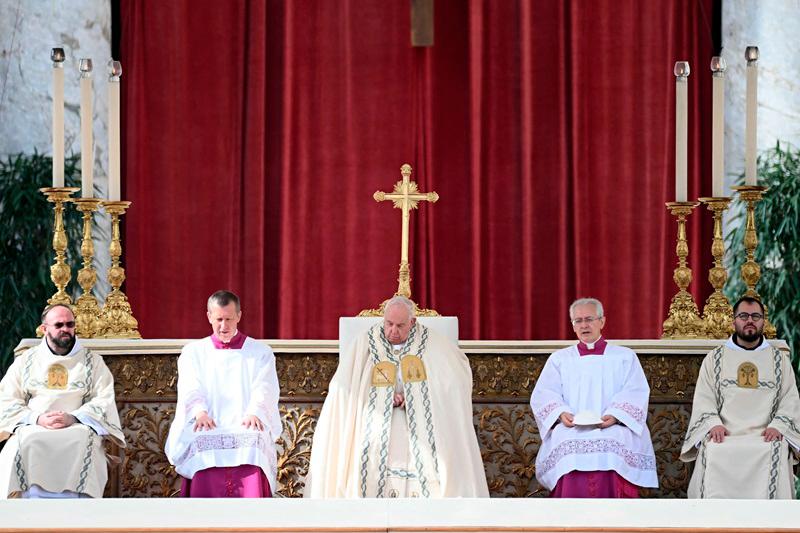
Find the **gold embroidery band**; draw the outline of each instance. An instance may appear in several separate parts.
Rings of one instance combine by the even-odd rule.
[[[737,368],[737,383],[739,387],[746,388],[758,388],[758,369],[755,364],[748,362],[744,362]]]
[[[67,388],[68,378],[68,371],[62,364],[53,364],[48,368],[47,381],[46,385],[48,389],[52,389],[63,390]]]
[[[396,380],[396,365],[388,361],[381,361],[373,368],[372,377],[372,386],[379,387],[386,387],[390,386],[394,388]]]
[[[402,378],[405,383],[411,383],[425,381],[427,378],[425,367],[421,359],[415,355],[409,354],[401,359],[401,372]]]

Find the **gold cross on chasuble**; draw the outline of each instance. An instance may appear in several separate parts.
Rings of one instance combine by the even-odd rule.
[[[391,200],[394,207],[402,211],[401,260],[398,281],[399,285],[396,294],[411,299],[410,276],[410,270],[408,258],[410,213],[412,209],[417,209],[419,202],[424,201],[434,203],[440,198],[436,192],[420,192],[417,183],[409,179],[413,169],[408,163],[401,166],[402,180],[395,183],[393,191],[389,193],[381,191],[374,192],[373,198],[378,202]],[[371,309],[362,311],[358,316],[383,316],[383,303],[380,309]],[[419,309],[418,316],[439,316],[435,311]]]

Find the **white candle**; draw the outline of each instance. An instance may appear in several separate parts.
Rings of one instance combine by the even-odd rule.
[[[712,197],[724,197],[724,91],[726,63],[722,57],[714,57],[711,61],[711,67],[713,79],[712,132]]]
[[[83,198],[93,198],[93,138],[92,123],[93,113],[92,90],[92,63],[91,59],[80,59],[80,66],[81,75],[80,80],[80,117],[81,139],[81,181],[82,189],[81,193]]]
[[[745,53],[745,57],[747,61],[746,74],[746,117],[745,176],[745,184],[751,186],[755,186],[757,181],[756,162],[757,138],[757,62],[759,55],[758,47],[754,46],[747,46]]]
[[[64,52],[62,48],[53,48],[51,52],[51,59],[53,62],[53,100],[52,123],[52,171],[53,187],[64,187],[64,71],[63,64],[65,57]]]
[[[689,62],[680,61],[675,63],[674,72],[676,79],[676,135],[675,158],[676,202],[687,202],[687,142],[688,120],[688,78],[690,71]]]
[[[109,200],[114,201],[119,201],[121,196],[120,191],[120,170],[121,166],[120,135],[120,86],[121,66],[120,62],[111,60],[109,64],[108,94],[109,110],[109,116],[108,120],[109,128]]]

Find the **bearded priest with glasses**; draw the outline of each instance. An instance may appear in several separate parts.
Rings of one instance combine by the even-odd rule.
[[[530,404],[542,439],[536,460],[536,477],[540,484],[551,491],[553,497],[576,498],[629,498],[638,496],[639,487],[658,487],[656,460],[646,420],[648,411],[649,389],[643,370],[635,353],[628,348],[608,344],[602,335],[605,319],[601,302],[592,298],[580,298],[570,305],[570,319],[579,342],[575,345],[554,352],[548,359],[534,388]]]
[[[41,316],[44,337],[39,345],[29,349],[16,359],[0,382],[0,441],[10,439],[0,453],[0,499],[19,497],[26,498],[101,498],[107,481],[107,459],[103,444],[106,438],[120,447],[125,446],[115,401],[113,377],[100,355],[83,347],[75,334],[75,316],[67,305],[56,304],[46,307]]]
[[[734,305],[734,334],[722,345],[710,352],[703,361],[696,385],[690,422],[680,458],[686,462],[696,461],[688,492],[689,498],[790,499],[794,497],[793,465],[797,464],[800,441],[800,400],[789,355],[768,343],[764,337],[765,311],[760,300],[745,296]]]

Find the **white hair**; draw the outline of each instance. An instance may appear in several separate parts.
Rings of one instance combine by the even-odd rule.
[[[570,305],[569,310],[570,319],[574,318],[574,311],[576,307],[584,305],[594,305],[596,310],[597,318],[600,318],[604,316],[604,312],[602,303],[598,299],[594,298],[579,298]]]
[[[415,317],[414,304],[410,299],[400,295],[395,295],[387,301],[384,307],[384,316],[388,312],[389,308],[397,305],[401,305],[408,311],[408,315],[411,320]]]

